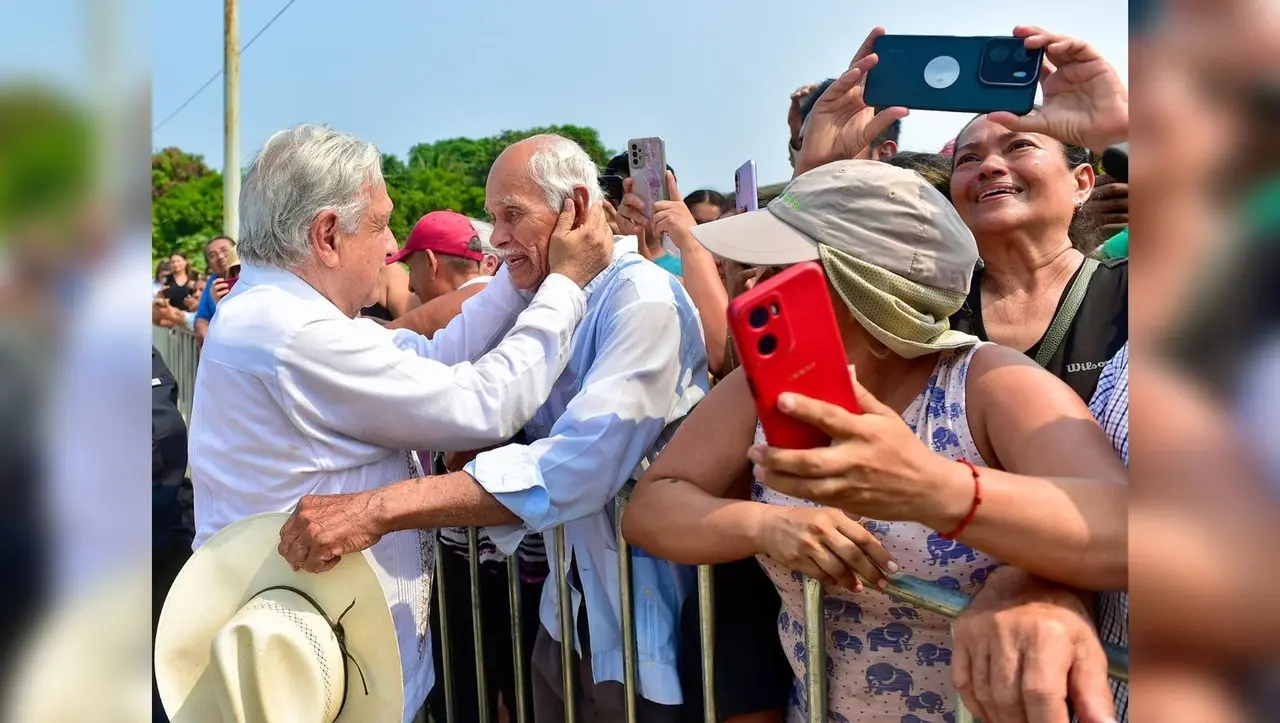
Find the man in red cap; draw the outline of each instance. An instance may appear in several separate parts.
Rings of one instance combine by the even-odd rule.
[[[388,264],[403,262],[408,264],[410,271],[410,288],[425,304],[467,286],[480,284],[488,280],[497,270],[497,256],[485,254],[480,236],[469,218],[452,211],[442,210],[429,213],[420,219],[410,233],[403,248],[387,260]]]

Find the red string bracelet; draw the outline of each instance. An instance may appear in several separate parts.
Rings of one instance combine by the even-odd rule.
[[[956,528],[950,533],[941,535],[942,539],[953,540],[959,536],[969,526],[976,516],[978,508],[982,502],[980,477],[978,468],[968,460],[962,458],[957,461],[967,466],[971,471],[974,482],[974,493],[972,503],[969,511]]]

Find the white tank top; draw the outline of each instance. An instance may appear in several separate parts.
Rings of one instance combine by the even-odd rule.
[[[945,617],[896,602],[875,590],[856,594],[844,588],[828,587],[824,600],[829,719],[837,723],[917,723],[955,720],[956,693],[950,682],[951,646],[950,623]],[[953,460],[964,458],[979,466],[987,466],[973,441],[966,418],[965,384],[970,361],[980,345],[943,354],[924,390],[902,415],[909,426],[933,451]],[[917,523],[878,521],[862,517],[861,523],[883,543],[903,572],[974,595],[999,561],[954,541],[942,539],[938,533]],[[803,576],[762,555],[758,559],[778,589],[783,602],[778,621],[779,636],[797,678],[788,720],[805,721],[806,702],[802,690],[805,668]],[[752,498],[765,504],[817,507],[815,503],[784,495],[755,483]],[[756,443],[766,441],[757,423]]]

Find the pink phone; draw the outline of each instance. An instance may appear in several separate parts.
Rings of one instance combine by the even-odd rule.
[[[749,160],[735,171],[735,206],[739,214],[758,210],[758,200],[759,194],[755,164],[753,160]]]
[[[847,359],[822,267],[813,261],[794,265],[734,299],[728,307],[728,320],[736,350],[746,375],[768,443],[772,446],[793,449],[809,449],[829,444],[830,438],[818,429],[795,419],[776,409],[777,397],[784,392],[792,392],[837,405],[855,413],[861,413],[848,368]]]
[[[654,203],[660,200],[668,200],[665,173],[668,165],[666,157],[665,144],[661,137],[649,137],[628,140],[628,156],[630,176],[633,182],[633,190],[645,203],[644,215],[648,218],[652,218]]]

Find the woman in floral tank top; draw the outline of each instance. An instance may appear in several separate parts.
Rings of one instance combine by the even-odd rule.
[[[833,440],[829,448],[809,453],[768,448],[746,377],[740,369],[727,376],[694,411],[636,488],[622,523],[627,540],[656,555],[685,564],[710,564],[757,556],[784,601],[776,628],[798,683],[788,719],[803,720],[806,702],[799,686],[809,655],[804,642],[803,579],[806,574],[826,584],[824,608],[829,720],[903,723],[954,720],[957,697],[950,676],[953,667],[970,665],[950,643],[949,621],[939,615],[891,600],[874,589],[893,575],[909,574],[972,595],[996,566],[1006,563],[1075,586],[1105,590],[1128,574],[1123,466],[1078,394],[1022,354],[948,330],[946,320],[964,300],[977,258],[976,243],[947,200],[915,173],[873,161],[842,161],[799,175],[768,209],[701,226],[694,233],[710,251],[740,263],[781,265],[818,260],[826,273],[848,362],[855,371],[861,415],[802,398],[779,398],[782,411],[822,428]],[[734,499],[742,485],[751,485],[751,500]]]

